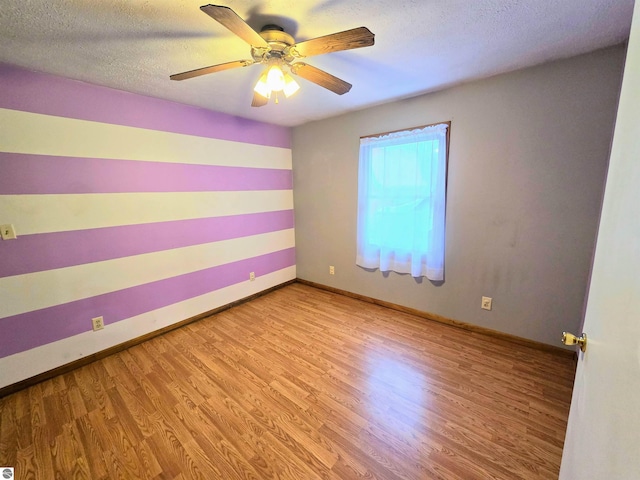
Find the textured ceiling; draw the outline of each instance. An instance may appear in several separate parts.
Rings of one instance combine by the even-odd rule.
[[[0,61],[22,67],[282,125],[289,126],[435,90],[459,83],[582,53],[623,42],[628,38],[634,0],[359,0],[276,0],[270,1],[222,0],[256,30],[269,23],[279,24],[298,41],[366,25],[376,36],[372,47],[312,57],[304,60],[353,84],[351,91],[341,97],[301,78],[301,91],[289,99],[259,108],[251,108],[252,89],[262,69],[258,66],[225,71],[179,82],[169,80],[169,74],[250,57],[250,47],[200,10],[203,0],[3,0],[0,9]]]

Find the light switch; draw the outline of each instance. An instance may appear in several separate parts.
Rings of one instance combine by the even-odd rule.
[[[0,233],[3,240],[5,240],[16,239],[17,237],[14,226],[11,224],[6,224],[4,225],[0,225]]]

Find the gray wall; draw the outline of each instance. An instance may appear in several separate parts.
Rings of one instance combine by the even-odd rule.
[[[296,227],[297,271],[300,278],[557,346],[562,330],[579,330],[598,220],[624,60],[624,47],[620,46],[463,85],[442,91],[296,127],[293,132],[294,195]],[[445,280],[441,285],[394,273],[369,272],[355,265],[357,181],[359,136],[450,120],[452,122],[448,179]],[[481,295],[493,297],[493,311],[480,310]],[[329,265],[334,265],[337,273],[329,276]]]

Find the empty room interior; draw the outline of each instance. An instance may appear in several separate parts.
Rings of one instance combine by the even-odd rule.
[[[638,218],[640,111],[640,18],[632,0],[495,0],[483,2],[231,1],[218,6],[190,0],[4,1],[0,14],[0,469],[8,479],[525,479],[638,479],[639,412],[627,407],[640,389],[640,349],[637,316]],[[611,337],[630,344],[628,358],[620,355]],[[606,305],[620,305],[620,315]]]

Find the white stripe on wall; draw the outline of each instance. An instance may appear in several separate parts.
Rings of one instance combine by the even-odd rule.
[[[287,148],[274,147],[151,130],[147,129],[45,115],[0,108],[0,144],[5,152],[93,158],[100,158],[179,163],[260,168],[292,169],[291,150]]]
[[[58,232],[127,225],[267,212],[293,209],[293,195],[291,190],[271,190],[269,191],[253,191],[142,193],[132,193],[41,195],[0,195],[0,208],[2,223],[10,223],[15,226],[17,235]]]
[[[39,272],[0,278],[0,289],[3,299],[0,309],[0,318],[6,317],[87,298],[201,270],[294,247],[295,237],[293,229],[289,229],[257,235],[133,256]]]
[[[247,281],[218,290],[127,319],[106,326],[104,330],[97,332],[90,331],[19,353],[0,359],[0,388],[9,385],[95,353],[170,325],[179,320],[184,320],[251,295],[296,278],[296,267],[292,266],[257,278],[252,282]]]

